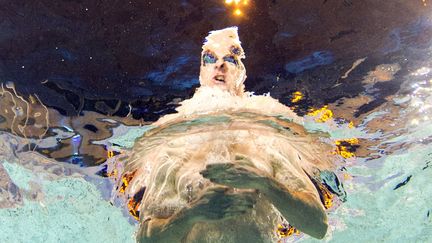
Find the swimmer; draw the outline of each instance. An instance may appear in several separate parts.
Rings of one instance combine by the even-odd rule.
[[[203,50],[201,54],[201,61],[200,74],[199,78],[201,86],[218,88],[222,90],[230,92],[231,94],[241,96],[244,92],[244,82],[246,78],[246,71],[241,59],[245,58],[244,50],[241,47],[236,28],[228,28],[221,31],[215,31],[211,32],[203,46]]]
[[[127,186],[120,187],[127,198],[137,198],[137,202],[132,203],[139,212],[140,228],[136,240],[141,242],[218,241],[267,242],[276,240],[274,230],[283,218],[302,232],[317,238],[324,238],[328,226],[326,213],[317,189],[311,179],[320,170],[331,170],[332,164],[326,153],[327,149],[317,138],[307,133],[301,125],[302,120],[287,107],[269,96],[256,96],[244,91],[246,71],[241,59],[245,58],[238,36],[236,27],[211,32],[204,43],[201,57],[200,84],[193,97],[182,102],[176,113],[164,116],[154,123],[152,128],[136,141],[133,150],[124,167],[123,178],[127,178]]]

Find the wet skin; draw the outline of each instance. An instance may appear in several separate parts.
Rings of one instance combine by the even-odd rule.
[[[235,51],[238,48],[234,45],[227,45],[214,45],[209,48],[203,52],[201,65],[200,72],[200,80],[202,86],[214,87],[233,93],[237,92],[236,82],[239,78],[241,74],[241,71],[238,64],[238,56]]]
[[[235,188],[250,189],[257,189],[271,202],[292,225],[301,231],[313,237],[321,239],[325,236],[328,227],[327,220],[327,216],[321,204],[314,204],[315,199],[312,194],[301,192],[289,192],[288,188],[272,179],[267,177],[260,176],[251,168],[246,168],[230,163],[226,164],[216,164],[208,165],[205,171],[200,172],[204,177],[215,183],[224,185]]]
[[[158,227],[150,226],[150,221],[159,219],[153,219],[148,222],[144,222],[138,235],[139,242],[179,242],[184,240],[194,225],[200,222],[217,222],[217,221],[231,218],[245,214],[252,209],[256,201],[256,197],[255,193],[242,193],[240,194],[229,192],[227,188],[220,187],[216,187],[205,194],[193,204],[191,208],[185,209],[178,213],[173,220],[164,226]],[[152,228],[151,236],[147,236],[145,232],[149,226]],[[161,225],[165,224],[162,219]]]
[[[246,168],[230,163],[225,164],[216,164],[208,165],[205,170],[201,172],[204,177],[215,183],[235,188],[244,189],[256,189],[268,199],[294,227],[311,236],[320,239],[324,237],[327,231],[328,226],[327,221],[327,216],[321,204],[309,203],[314,201],[313,195],[307,193],[295,192],[290,192],[286,187],[275,181],[267,177],[260,176],[251,168]],[[256,202],[256,193],[247,192],[237,193],[229,193],[226,188],[217,188],[210,190],[194,203],[191,208],[185,209],[176,215],[174,219],[167,223],[163,222],[159,225],[166,225],[152,228],[151,236],[145,236],[145,231],[148,226],[145,222],[138,236],[139,242],[177,242],[185,238],[192,228],[196,223],[222,220],[244,215],[251,210]]]

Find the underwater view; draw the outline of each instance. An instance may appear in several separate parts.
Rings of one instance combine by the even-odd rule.
[[[356,1],[351,0],[283,1],[279,0],[83,1],[37,1],[5,0],[0,10],[0,242],[350,242],[432,242],[432,186],[430,182],[432,175],[432,2],[428,0]]]

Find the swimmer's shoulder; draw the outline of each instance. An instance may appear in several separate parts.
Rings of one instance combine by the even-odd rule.
[[[286,118],[291,119],[296,123],[303,124],[303,118],[298,116],[291,108],[283,104],[278,100],[272,97],[268,94],[260,95],[254,95],[253,92],[245,92],[244,98],[248,100],[247,105],[248,103],[248,108],[256,110],[267,115],[274,116],[282,116]]]

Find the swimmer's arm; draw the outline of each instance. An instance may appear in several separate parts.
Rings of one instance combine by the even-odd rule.
[[[141,232],[138,234],[137,239],[138,242],[184,242],[189,232],[192,228],[196,221],[193,217],[192,218],[186,210],[177,214],[174,219],[170,220],[160,219],[153,219],[148,222],[144,223],[145,225],[141,228]]]
[[[327,220],[327,216],[320,202],[310,193],[298,191],[298,192],[290,193],[286,187],[273,180],[267,179],[259,189],[273,204],[288,221],[299,230],[316,238],[320,239],[324,237],[327,231],[328,225]]]

